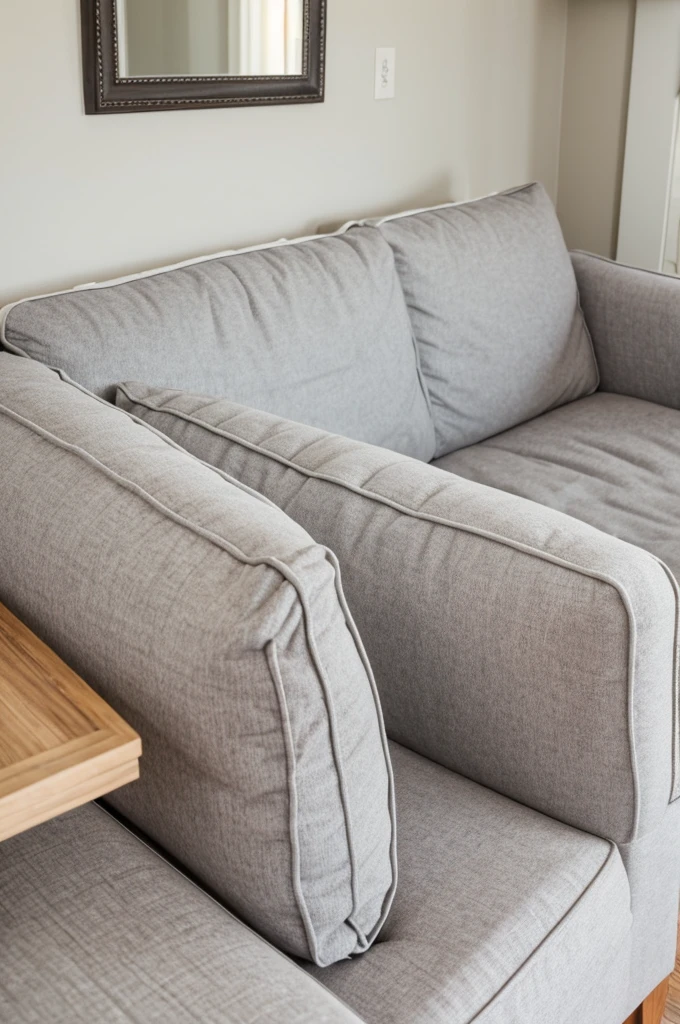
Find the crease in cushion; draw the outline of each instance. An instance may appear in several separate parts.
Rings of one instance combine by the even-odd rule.
[[[0,354],[0,471],[3,477],[0,596],[140,731],[145,750],[140,781],[111,794],[110,801],[188,867],[233,908],[281,948],[323,965],[364,950],[379,932],[397,885],[393,790],[381,714],[370,667],[344,600],[336,559],[274,505],[189,455],[115,408],[81,391],[35,361]]]
[[[420,354],[421,368],[429,391],[435,428],[437,457],[474,443],[560,405],[595,391],[599,381],[592,344],[580,307],[574,271],[552,203],[540,184],[533,184],[468,203],[451,204],[371,222],[392,247]]]
[[[429,461],[436,450],[427,390],[421,376],[418,353],[392,251],[384,238],[370,228],[355,227],[337,234],[233,253],[128,279],[21,301],[0,312],[0,334],[5,347],[60,369],[92,392],[112,400],[120,379],[141,379],[159,386],[184,388],[219,396]]]

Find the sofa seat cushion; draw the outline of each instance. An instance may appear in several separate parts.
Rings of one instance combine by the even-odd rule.
[[[627,877],[615,845],[578,831],[479,786],[402,747],[392,744],[400,835],[399,857],[400,883],[392,911],[377,943],[360,961],[338,963],[324,970],[309,970],[371,1024],[548,1024],[569,1024],[587,1020],[589,1024],[619,1024],[625,1016],[628,935],[631,921]]]
[[[0,599],[52,647],[140,733],[145,751],[140,780],[111,794],[110,802],[193,872],[246,921],[286,951],[325,964],[365,950],[380,929],[396,886],[395,841],[390,764],[371,668],[342,593],[336,557],[271,502],[208,466],[113,406],[84,392],[38,362],[0,353]]]
[[[0,844],[0,946],[2,950],[0,1021],[15,1024],[248,1024],[359,1024],[358,1019],[302,971],[214,901],[101,808],[92,803]]]
[[[642,547],[664,561],[680,579],[680,412],[636,398],[598,392],[490,439],[435,461],[435,465],[465,478],[519,495],[570,515],[630,543]]]
[[[552,203],[541,185],[534,184],[469,203],[453,204],[374,222],[393,249],[419,349],[422,369],[431,398],[438,456],[476,442],[596,389],[598,378],[591,342],[579,305],[575,276]]]
[[[434,431],[409,318],[390,246],[371,228],[356,228],[336,235],[258,248],[59,294],[25,300],[0,312],[0,339],[7,347],[65,371],[70,377],[103,397],[112,398],[118,380],[133,379],[220,396],[428,461],[434,456]]]

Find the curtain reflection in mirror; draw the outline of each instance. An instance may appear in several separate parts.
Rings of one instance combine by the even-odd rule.
[[[281,76],[301,74],[304,0],[118,0],[119,77],[228,76]]]

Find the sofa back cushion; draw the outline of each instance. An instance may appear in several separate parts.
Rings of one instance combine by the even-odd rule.
[[[37,362],[0,353],[0,599],[46,641],[140,732],[144,749],[140,780],[110,795],[110,802],[192,871],[242,917],[287,952],[324,965],[365,950],[375,936],[389,908],[396,881],[392,784],[382,721],[371,671],[343,597],[335,557],[270,502],[207,466],[123,412],[87,394]]]
[[[97,394],[112,400],[117,382],[130,379],[222,397],[429,461],[434,455],[434,431],[408,314],[390,248],[380,234],[369,228],[357,228],[334,235],[258,248],[64,293],[22,301],[4,310],[1,336],[5,346],[58,368]]]
[[[590,338],[581,312],[574,274],[553,206],[542,186],[535,184],[473,202],[448,205],[373,222],[393,249],[416,337],[435,424],[437,457],[467,446],[595,390],[599,380]]]

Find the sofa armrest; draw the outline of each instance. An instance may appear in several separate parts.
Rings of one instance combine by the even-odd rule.
[[[106,800],[180,861],[235,912],[284,951],[324,966],[369,948],[388,913],[396,886],[396,848],[391,770],[375,686],[355,626],[347,615],[334,556],[266,499],[207,466],[104,401],[83,392],[37,361],[0,353],[0,599],[72,666],[141,735],[145,753],[139,780],[112,792]]]
[[[650,554],[555,511],[387,451],[225,402],[131,385],[119,391],[119,402],[200,457],[230,473],[273,500],[335,552],[341,565],[345,592],[374,669],[390,737],[452,769],[561,820],[621,843],[651,830],[660,821],[671,797],[674,734],[676,595],[670,576]]]
[[[680,278],[625,266],[601,257],[574,251],[572,258],[585,319],[591,334],[599,370],[602,390],[631,396],[680,410]]]

